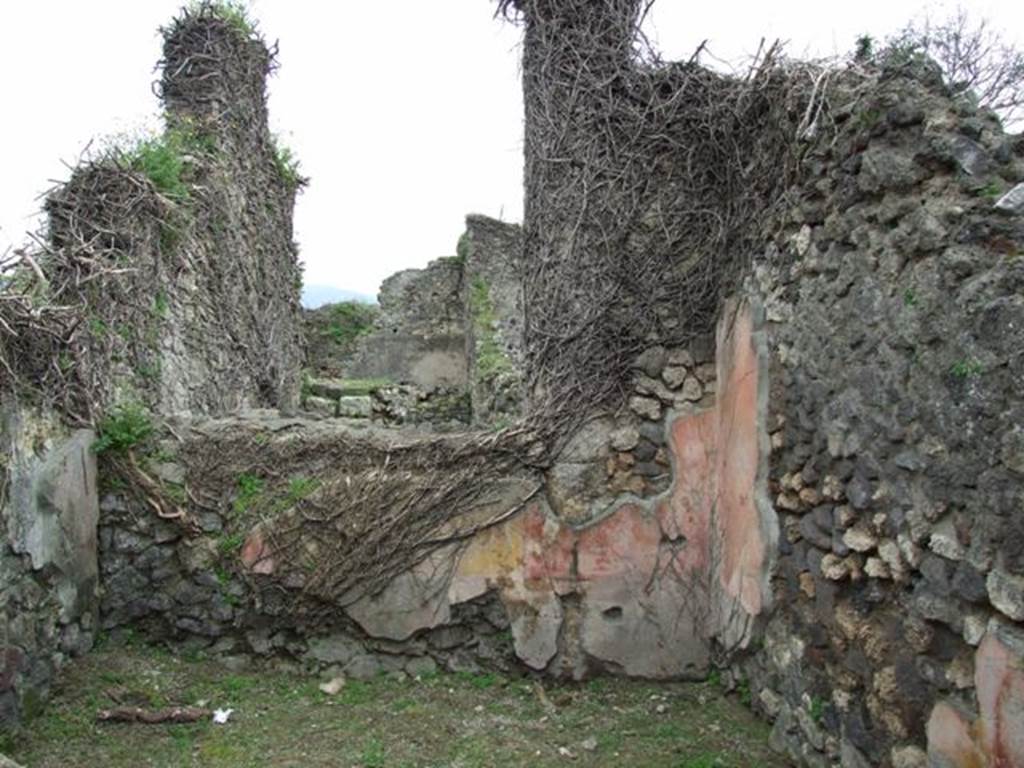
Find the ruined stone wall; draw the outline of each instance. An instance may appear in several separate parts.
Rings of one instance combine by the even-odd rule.
[[[748,291],[765,304],[771,385],[767,425],[771,433],[770,488],[782,531],[773,586],[776,609],[765,629],[761,649],[740,665],[756,709],[774,720],[773,743],[801,765],[886,766],[1023,765],[1024,718],[1024,510],[1022,377],[1024,373],[1024,214],[1024,140],[1003,134],[992,114],[978,111],[967,99],[951,102],[928,70],[886,76],[863,101],[837,115],[839,134],[805,156],[806,181],[787,197],[787,206],[771,229],[777,233],[755,260]]]
[[[359,337],[372,329],[378,310],[375,304],[352,301],[345,301],[303,310],[303,321],[306,352],[305,369],[316,378],[335,378],[343,376],[345,364],[355,351]]]
[[[355,354],[343,367],[344,377],[358,379],[382,379],[398,383],[411,383],[423,389],[465,388],[467,379],[465,359],[465,338],[461,297],[462,265],[455,257],[444,257],[433,261],[426,268],[404,270],[389,277],[382,283],[378,298],[380,314],[372,330],[359,338]]]
[[[439,258],[423,269],[404,270],[386,279],[380,289],[380,312],[344,304],[332,305],[306,312],[307,368],[312,378],[304,405],[320,415],[347,417],[353,414],[352,403],[327,393],[358,392],[364,399],[357,409],[366,416],[389,425],[430,424],[443,428],[472,423],[479,425],[506,424],[519,415],[523,364],[522,240],[520,227],[478,215],[469,215],[455,257]],[[373,317],[367,325],[352,322]]]
[[[211,415],[257,406],[293,408],[297,402],[302,345],[298,304],[300,273],[291,236],[291,211],[299,179],[281,161],[266,124],[265,79],[274,64],[264,41],[220,17],[211,5],[188,10],[165,31],[162,89],[168,133],[136,148],[111,153],[81,167],[47,199],[49,251],[36,255],[40,283],[24,295],[15,295],[23,275],[5,284],[5,310],[27,301],[39,303],[29,327],[5,322],[3,404],[0,422],[0,725],[36,710],[64,658],[90,648],[96,632],[98,563],[97,524],[109,525],[108,512],[99,512],[97,486],[110,478],[104,457],[97,477],[96,431],[68,426],[101,426],[127,406],[146,424],[168,414]],[[158,152],[175,174],[159,176],[145,160]],[[161,484],[165,479],[146,464],[137,476]]]

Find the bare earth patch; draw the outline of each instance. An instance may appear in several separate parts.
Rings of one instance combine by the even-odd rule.
[[[133,647],[99,650],[66,669],[46,711],[1,746],[27,768],[178,766],[305,768],[321,766],[364,768],[532,766],[628,766],[686,768],[738,768],[787,765],[768,749],[768,729],[738,702],[711,683],[660,685],[613,679],[595,680],[581,685],[547,683],[543,689],[531,680],[491,674],[443,674],[422,678],[385,676],[367,682],[348,680],[335,696],[321,692],[319,678],[263,667],[233,673],[214,660],[192,658],[187,660],[151,647]],[[160,725],[96,723],[98,710],[125,705],[142,707],[197,706],[234,709],[228,722]]]

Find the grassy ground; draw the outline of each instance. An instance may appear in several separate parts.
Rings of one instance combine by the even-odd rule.
[[[11,756],[28,768],[176,766],[312,768],[321,766],[371,768],[531,766],[634,766],[638,768],[738,768],[786,765],[768,750],[766,727],[712,684],[662,685],[599,679],[582,685],[547,685],[543,690],[526,679],[509,679],[493,674],[442,674],[424,679],[384,677],[368,682],[349,681],[335,697],[320,692],[316,678],[267,670],[229,672],[212,660],[184,660],[148,647],[98,651],[67,669],[47,710],[4,746]],[[236,709],[228,724],[155,725],[95,723],[96,711],[118,703],[137,706],[198,705]]]

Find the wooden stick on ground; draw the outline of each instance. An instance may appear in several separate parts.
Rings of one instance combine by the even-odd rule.
[[[213,717],[211,710],[198,707],[173,707],[161,709],[145,709],[137,707],[122,707],[114,709],[102,710],[97,714],[97,722],[135,722],[147,724],[170,723],[189,723]]]

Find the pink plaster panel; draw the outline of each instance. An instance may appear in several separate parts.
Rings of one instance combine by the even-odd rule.
[[[932,711],[927,728],[929,764],[941,768],[1019,768],[1024,765],[1024,657],[1018,644],[1004,643],[997,632],[990,631],[984,638],[975,655],[975,682],[979,714],[973,721],[959,709],[946,702],[939,702]]]
[[[975,668],[975,681],[980,714],[979,728],[982,747],[990,759],[992,768],[1017,768],[1024,765],[1024,657],[999,640],[995,634],[989,633],[980,645],[976,655]]]
[[[750,309],[744,305],[734,313],[727,311],[719,328],[717,367],[720,393],[716,405],[718,427],[716,531],[721,546],[720,583],[726,594],[737,599],[748,614],[757,616],[762,610],[762,591],[766,582],[768,556],[759,513],[754,497],[761,458],[758,411],[759,363],[753,341],[753,324]]]

